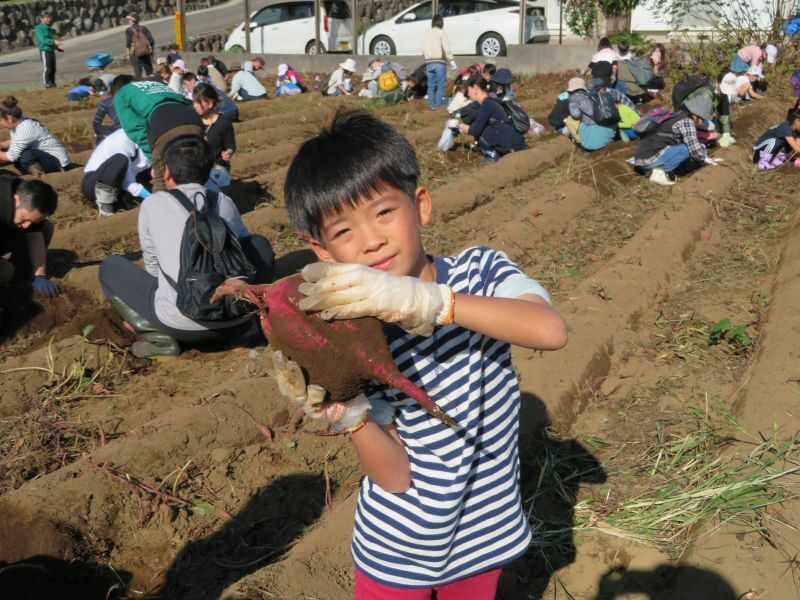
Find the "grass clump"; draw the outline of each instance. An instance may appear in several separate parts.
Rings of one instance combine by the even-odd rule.
[[[766,441],[742,442],[736,435],[748,435],[725,407],[698,408],[657,421],[652,432],[638,440],[616,443],[598,438],[587,440],[603,460],[590,472],[562,470],[567,455],[555,458],[547,451],[534,459],[534,467],[539,469],[539,477],[525,501],[535,534],[534,549],[551,561],[554,553],[574,553],[573,537],[579,533],[596,532],[654,547],[675,559],[682,557],[695,542],[717,532],[724,526],[733,528],[735,533],[755,533],[775,544],[769,530],[773,523],[781,523],[780,506],[797,495],[790,488],[799,482],[800,460],[800,440],[797,435],[783,441],[774,438]],[[609,485],[593,488],[592,495],[576,500],[571,478],[586,478],[588,474],[601,483],[600,473],[608,473]],[[545,498],[550,506],[555,502],[573,506],[573,523],[549,519],[547,511],[537,510]]]

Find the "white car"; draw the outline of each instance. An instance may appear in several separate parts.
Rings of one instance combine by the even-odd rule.
[[[439,0],[439,14],[444,18],[444,28],[454,54],[494,57],[506,55],[507,46],[519,43],[519,17],[520,3],[513,0]],[[415,5],[399,14],[368,29],[359,39],[359,49],[360,54],[383,55],[420,55],[423,37],[431,27],[432,11],[432,2],[426,1]],[[550,36],[547,28],[543,7],[528,3],[525,38],[527,43],[538,42],[548,43]]]
[[[315,54],[315,35],[314,0],[288,0],[271,4],[251,14],[250,35],[251,53],[296,54]],[[351,14],[347,0],[321,0],[322,12],[320,26],[320,52],[350,51],[352,47]],[[244,22],[229,35],[224,47],[225,51],[244,51],[246,47],[245,41]]]

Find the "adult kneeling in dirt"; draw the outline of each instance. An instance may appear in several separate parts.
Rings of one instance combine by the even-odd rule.
[[[112,216],[119,207],[132,208],[150,195],[150,191],[138,180],[147,174],[151,167],[150,161],[136,144],[129,139],[123,130],[118,129],[102,141],[91,154],[84,169],[84,173],[81,183],[81,190],[85,198],[96,203],[101,217]]]
[[[599,78],[592,79],[587,83],[581,78],[577,77],[571,79],[568,84],[570,118],[565,119],[565,124],[573,140],[584,149],[591,151],[602,149],[610,143],[617,135],[617,126],[620,116],[615,104],[621,104],[635,110],[634,106],[630,99],[624,94],[615,89],[606,88],[603,80]],[[603,115],[610,110],[604,120]],[[601,106],[606,108],[599,111]]]
[[[122,127],[129,139],[137,145],[153,165],[153,189],[156,191],[164,189],[164,167],[162,156],[165,147],[172,140],[182,135],[194,135],[202,138],[204,131],[201,120],[194,110],[192,102],[163,84],[151,81],[136,81],[131,75],[121,74],[114,80],[111,91],[114,101],[114,107]]]
[[[180,352],[179,342],[192,345],[206,343],[247,343],[261,338],[258,321],[250,314],[232,320],[202,321],[190,319],[179,310],[177,284],[181,271],[186,267],[181,260],[182,239],[189,214],[183,203],[193,203],[198,212],[203,211],[208,191],[202,185],[208,179],[214,161],[208,144],[198,136],[180,136],[169,143],[163,152],[165,191],[155,193],[140,206],[138,229],[145,271],[122,256],[110,256],[101,263],[99,274],[100,283],[105,295],[119,314],[142,339],[132,346],[133,354],[140,357],[175,355]],[[255,281],[265,283],[272,277],[275,256],[269,243],[263,236],[251,234],[242,222],[240,214],[230,198],[218,192],[212,212],[223,220],[231,234],[237,238],[246,257],[256,269]],[[175,192],[183,193],[183,198],[176,197]]]
[[[634,164],[637,170],[650,173],[650,181],[660,185],[671,185],[675,183],[673,175],[676,171],[686,173],[703,164],[716,165],[717,161],[707,156],[706,148],[697,138],[697,127],[712,119],[712,105],[709,99],[701,96],[693,98],[685,102],[682,109],[659,125],[658,129],[645,137],[639,142],[634,157]]]
[[[35,292],[52,298],[59,294],[59,288],[46,277],[46,250],[53,236],[53,224],[46,218],[55,212],[57,205],[57,194],[49,184],[39,180],[25,180],[14,177],[0,177],[0,287],[16,280],[33,277],[32,285]],[[2,257],[9,254],[8,260]]]
[[[463,122],[459,126],[460,131],[476,138],[478,145],[484,156],[484,164],[495,162],[507,153],[527,148],[524,138],[513,126],[507,113],[500,103],[489,96],[489,84],[481,75],[477,74],[471,77],[466,84],[467,95],[471,101],[479,105],[475,119],[470,126]]]
[[[60,142],[44,127],[36,120],[24,116],[16,98],[11,96],[0,102],[0,126],[8,128],[10,140],[0,143],[0,163],[13,163],[21,172],[30,174],[38,177],[46,173],[59,171],[69,166],[70,160],[66,150]]]

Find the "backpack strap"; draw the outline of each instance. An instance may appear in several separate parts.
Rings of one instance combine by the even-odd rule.
[[[166,191],[175,198],[190,215],[198,212],[197,206],[179,189],[175,188]],[[212,210],[216,204],[218,199],[218,193],[213,191],[208,190],[206,194],[203,211]],[[159,264],[159,269],[167,281],[173,289],[177,290],[177,283],[163,271]]]

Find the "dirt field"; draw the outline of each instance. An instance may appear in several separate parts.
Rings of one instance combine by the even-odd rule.
[[[798,463],[799,364],[800,232],[797,208],[799,176],[790,165],[776,172],[756,172],[750,162],[751,141],[785,114],[784,102],[773,99],[734,110],[736,146],[713,151],[724,166],[702,169],[670,189],[651,186],[625,163],[633,148],[618,141],[600,153],[582,153],[563,137],[548,135],[532,140],[532,148],[487,167],[463,145],[444,155],[434,150],[445,118],[422,103],[370,107],[414,142],[435,204],[434,222],[425,233],[429,252],[450,253],[481,243],[503,250],[548,288],[569,325],[570,345],[557,353],[514,352],[524,400],[521,443],[523,494],[535,534],[530,553],[505,570],[498,595],[502,599],[573,598],[783,600],[799,597],[794,473]],[[291,415],[259,360],[267,348],[191,350],[171,360],[137,360],[125,352],[131,341],[103,299],[97,279],[98,262],[111,253],[139,259],[135,210],[101,221],[80,196],[80,170],[45,176],[60,193],[48,265],[64,293],[53,301],[33,301],[21,291],[2,302],[18,308],[0,346],[0,568],[2,598],[187,598],[309,598],[340,600],[353,597],[349,539],[361,473],[347,439],[319,436],[313,426],[286,433]],[[283,178],[296,146],[343,105],[360,106],[358,98],[327,99],[311,94],[242,106],[231,189],[248,227],[272,240],[284,274],[310,260],[282,209]],[[85,163],[93,144],[91,126],[94,104],[65,107],[62,89],[20,93],[21,106],[63,140],[77,163]],[[541,123],[567,77],[562,74],[530,78],[520,85],[522,104]]]

